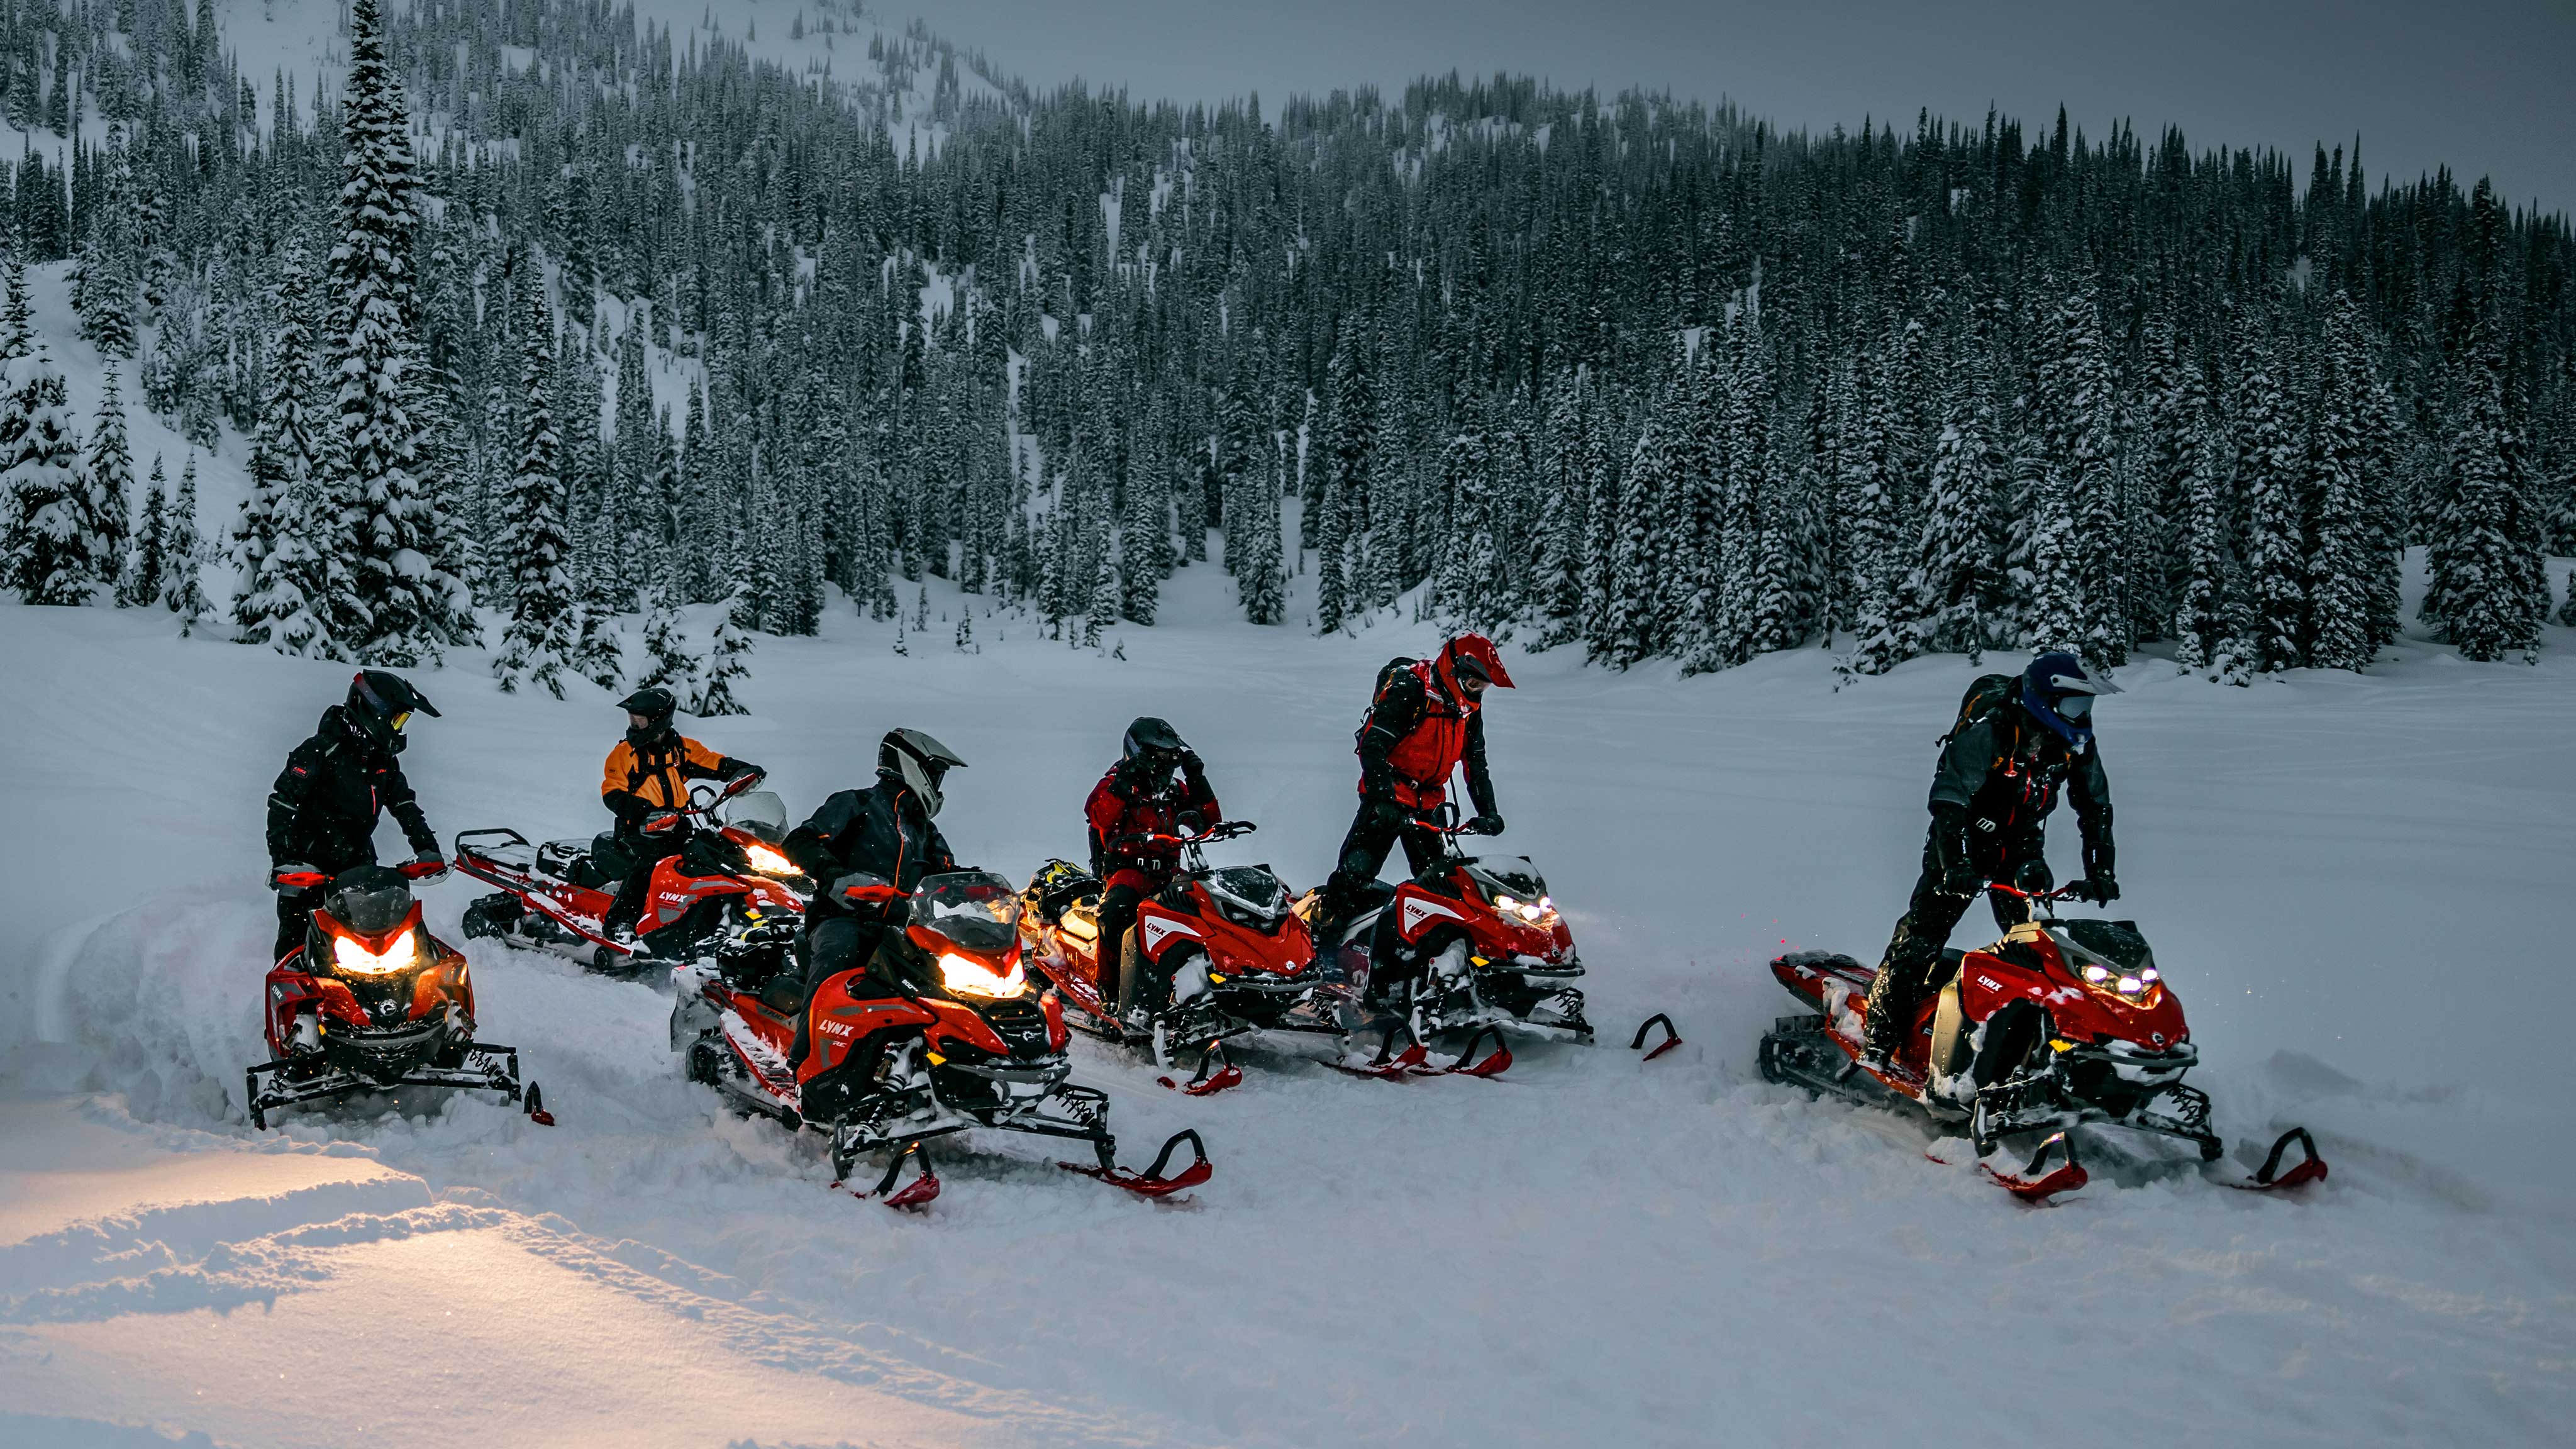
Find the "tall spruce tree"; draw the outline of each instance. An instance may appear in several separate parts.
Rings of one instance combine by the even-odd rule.
[[[500,503],[505,573],[510,582],[507,626],[491,666],[504,692],[514,692],[524,683],[544,688],[560,700],[578,642],[575,588],[571,577],[560,442],[551,398],[552,328],[541,287],[523,287],[519,326],[522,355],[519,387],[518,458]]]

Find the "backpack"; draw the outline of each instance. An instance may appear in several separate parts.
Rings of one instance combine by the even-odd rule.
[[[1969,727],[1992,716],[2015,696],[2019,680],[2018,675],[1988,674],[1977,677],[1963,694],[1957,718],[1950,730],[1938,742],[1945,745]]]
[[[1364,741],[1369,730],[1373,727],[1377,710],[1398,677],[1412,669],[1419,661],[1403,655],[1391,659],[1379,672],[1372,694],[1370,705],[1354,735],[1355,746]]]

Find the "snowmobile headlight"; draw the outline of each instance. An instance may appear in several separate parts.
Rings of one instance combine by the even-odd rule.
[[[1535,923],[1542,921],[1553,915],[1552,901],[1544,897],[1534,902],[1519,900],[1509,895],[1497,894],[1492,899],[1498,911],[1508,916],[1516,916],[1525,921]]]
[[[2142,968],[2138,975],[2139,979],[2143,982],[2152,984],[2160,979],[2160,973],[2153,967]]]
[[[2136,996],[2145,990],[2145,983],[2139,977],[2132,975],[2124,975],[2117,981],[2117,989],[2123,996]]]
[[[753,870],[766,875],[787,876],[802,874],[795,863],[778,850],[759,842],[748,842],[744,847],[746,857]]]
[[[1022,962],[1014,955],[1007,973],[997,973],[981,961],[950,951],[939,956],[943,984],[947,989],[970,995],[992,998],[1009,998],[1024,994],[1029,983]]]
[[[2110,980],[2110,972],[2099,964],[2088,964],[2083,967],[2083,978],[2090,984],[2098,985]]]
[[[339,936],[334,938],[334,962],[338,969],[364,975],[385,975],[407,968],[417,959],[417,943],[414,931],[406,928],[392,940],[381,953],[370,952],[364,943],[351,936]]]

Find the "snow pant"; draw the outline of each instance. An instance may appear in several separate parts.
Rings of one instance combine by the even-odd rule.
[[[1124,982],[1125,946],[1128,934],[1134,928],[1144,892],[1134,885],[1112,885],[1102,896],[1097,915],[1098,934],[1095,946],[1098,957],[1096,987],[1102,1002],[1122,1018],[1131,1002],[1120,998],[1122,983],[1141,989],[1143,982]],[[1141,974],[1142,954],[1140,950],[1137,963]]]
[[[311,913],[321,904],[328,885],[304,890],[276,890],[278,930],[272,954],[272,961],[278,961],[307,942]],[[315,870],[334,877],[345,871],[378,863],[371,845],[365,853],[331,861],[307,861]]]
[[[1900,1035],[1927,991],[1938,989],[1943,946],[1975,898],[1947,890],[1937,842],[1927,839],[1921,871],[1905,912],[1896,925],[1868,994],[1865,1036],[1868,1047],[1893,1059]],[[2034,834],[1993,847],[1971,841],[1972,862],[1986,880],[2014,881],[2034,863],[2045,872],[2044,842]],[[2030,907],[2023,898],[1990,890],[1985,892],[1999,929],[2007,930],[2029,919]]]
[[[1324,886],[1322,914],[1327,922],[1342,923],[1360,908],[1392,846],[1401,841],[1410,868],[1416,876],[1445,855],[1439,834],[1417,823],[1412,813],[1391,800],[1364,798],[1342,844],[1335,869]]]
[[[886,925],[881,921],[836,916],[809,924],[802,975],[795,993],[796,1028],[790,1055],[791,1062],[801,1062],[810,1048],[809,1006],[820,985],[833,977],[871,964]],[[885,995],[895,994],[892,984],[884,984]]]
[[[650,840],[621,829],[613,834],[614,858],[606,858],[594,841],[593,861],[605,871],[622,874],[614,899],[602,922],[603,926],[622,924],[632,927],[639,924],[653,874],[660,862],[676,853],[688,837],[685,824],[677,834]]]

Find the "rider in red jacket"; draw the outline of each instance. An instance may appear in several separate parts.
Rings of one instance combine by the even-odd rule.
[[[1505,824],[1497,809],[1485,755],[1481,703],[1488,686],[1514,687],[1490,639],[1471,632],[1450,640],[1435,658],[1390,670],[1359,737],[1361,803],[1323,895],[1324,939],[1361,907],[1390,848],[1401,839],[1409,866],[1417,873],[1442,856],[1438,838],[1416,823],[1445,804],[1451,776],[1463,764],[1470,798],[1477,812],[1467,829],[1480,834],[1500,834]]]
[[[1094,872],[1106,885],[1099,912],[1099,993],[1104,1004],[1113,1004],[1122,1022],[1138,1009],[1142,973],[1134,968],[1132,932],[1141,900],[1164,887],[1179,866],[1179,845],[1142,837],[1197,833],[1221,821],[1220,807],[1205,779],[1203,762],[1162,718],[1139,717],[1124,736],[1122,759],[1102,777],[1085,803]]]

